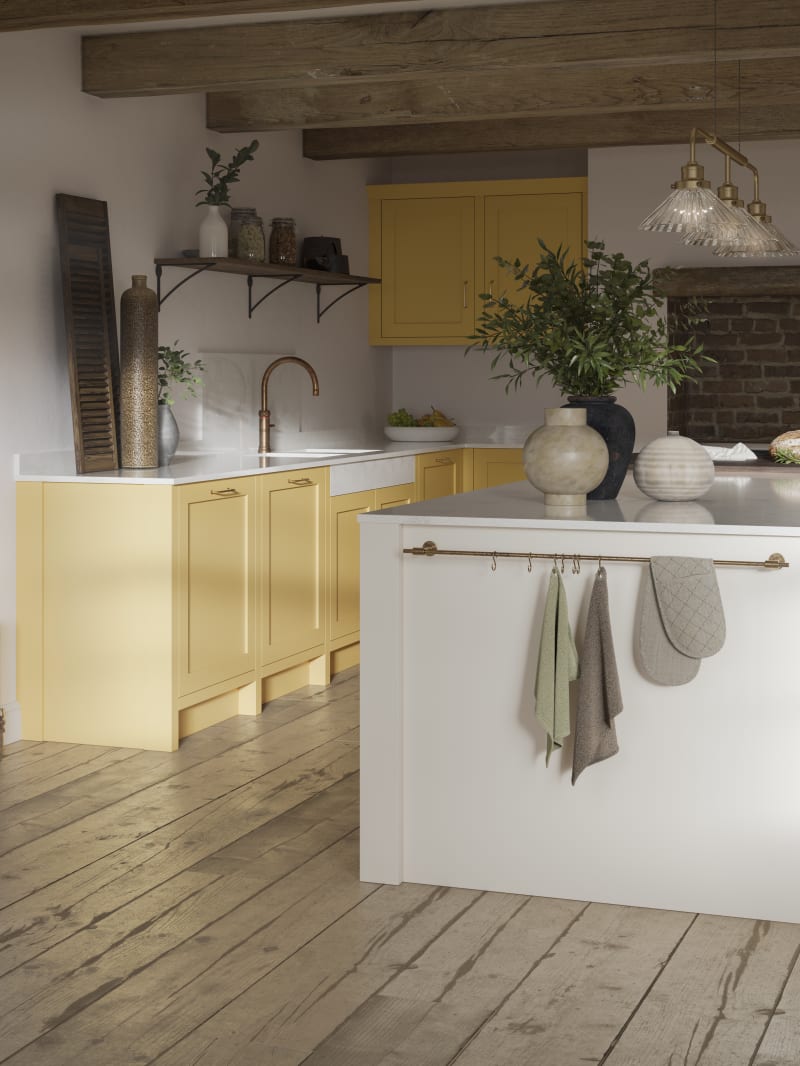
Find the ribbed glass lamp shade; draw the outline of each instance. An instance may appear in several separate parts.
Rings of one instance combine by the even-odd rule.
[[[761,222],[760,224],[770,235],[777,243],[776,248],[765,254],[771,257],[776,257],[791,256],[800,254],[800,250],[771,222]]]
[[[638,229],[647,231],[684,233],[689,231],[707,233],[715,226],[733,225],[733,221],[730,217],[730,210],[709,188],[697,187],[695,188],[677,188],[649,215],[639,225]]]
[[[714,254],[724,257],[750,257],[767,256],[777,250],[778,242],[767,230],[765,225],[757,221],[742,207],[731,207],[741,224],[732,238],[721,241],[711,248]]]

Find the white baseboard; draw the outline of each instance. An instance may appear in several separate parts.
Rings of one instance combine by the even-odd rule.
[[[22,739],[21,707],[17,701],[4,704],[5,718],[5,723],[4,744],[6,745],[17,742]]]

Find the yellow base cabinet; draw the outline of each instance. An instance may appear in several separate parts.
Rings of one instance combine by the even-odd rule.
[[[482,448],[475,448],[473,462],[473,479],[474,489],[490,488],[518,481],[526,480],[522,459],[522,448],[500,448],[496,449]]]
[[[463,474],[462,470],[463,450],[453,449],[444,451],[419,454],[416,458],[416,482],[415,486],[416,500],[421,502],[440,497],[457,494],[463,491]]]
[[[329,646],[343,668],[347,665],[354,665],[358,660],[356,651],[347,657],[340,650],[358,643],[360,626],[360,542],[359,515],[369,512],[409,504],[415,500],[415,487],[412,483],[367,490],[330,497],[329,513]]]
[[[179,694],[183,697],[252,672],[255,666],[255,487],[253,478],[235,478],[228,482],[207,482],[182,486],[176,489],[178,511],[178,611],[180,680]]]
[[[18,569],[18,690],[24,738],[174,751],[181,736],[236,713],[256,713],[260,709],[255,674],[255,513],[253,477],[183,486],[20,482],[17,487]]]
[[[515,299],[515,281],[495,262],[496,255],[530,264],[540,258],[539,237],[553,250],[561,245],[578,258],[582,257],[587,230],[587,181],[586,177],[498,181],[402,184],[369,186],[370,274],[381,276],[382,284],[370,288],[369,343],[376,345],[467,345],[483,306],[479,294],[506,291]]]
[[[277,672],[276,664],[286,663],[299,657],[306,661],[325,654],[325,592],[327,581],[325,550],[325,517],[327,494],[327,471],[324,467],[264,475],[256,480],[259,505],[259,664],[263,675]]]

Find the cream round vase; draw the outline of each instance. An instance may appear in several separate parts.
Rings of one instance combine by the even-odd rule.
[[[715,475],[713,461],[703,447],[691,438],[682,436],[676,431],[669,431],[666,436],[655,439],[643,448],[634,461],[633,474],[636,484],[643,493],[657,500],[670,502],[695,500],[706,493],[713,484]]]
[[[523,463],[527,480],[544,494],[545,505],[576,506],[586,503],[586,495],[600,484],[608,470],[609,456],[607,446],[598,432],[587,425],[585,408],[545,408],[545,424],[529,435],[523,449]]]

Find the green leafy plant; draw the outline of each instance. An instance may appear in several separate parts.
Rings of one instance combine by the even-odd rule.
[[[212,148],[207,147],[206,152],[212,164],[210,171],[201,171],[207,188],[202,188],[196,191],[196,195],[202,197],[197,201],[196,206],[204,204],[218,205],[229,204],[229,186],[239,181],[239,172],[244,163],[252,160],[259,145],[258,140],[253,140],[250,144],[237,150],[228,164],[221,164],[221,154]]]
[[[175,397],[170,390],[177,385],[184,386],[183,395],[197,396],[196,387],[201,384],[201,378],[197,375],[206,368],[200,358],[191,363],[189,353],[178,347],[179,343],[176,339],[173,346],[162,345],[158,347],[158,404],[173,406]]]
[[[714,361],[695,337],[683,344],[669,343],[669,323],[659,316],[661,301],[654,293],[653,277],[646,260],[635,266],[620,253],[607,253],[603,241],[587,242],[587,257],[575,263],[560,245],[554,252],[540,239],[541,257],[533,267],[496,256],[497,262],[511,273],[525,297],[522,301],[481,293],[484,305],[470,349],[493,350],[492,370],[505,359],[509,370],[492,377],[506,381],[506,390],[519,387],[528,373],[538,382],[547,376],[564,396],[606,396],[629,382],[643,387],[648,382],[666,386],[672,391],[684,380],[702,371],[702,363]],[[702,321],[702,305],[695,300],[679,325],[690,330]]]

